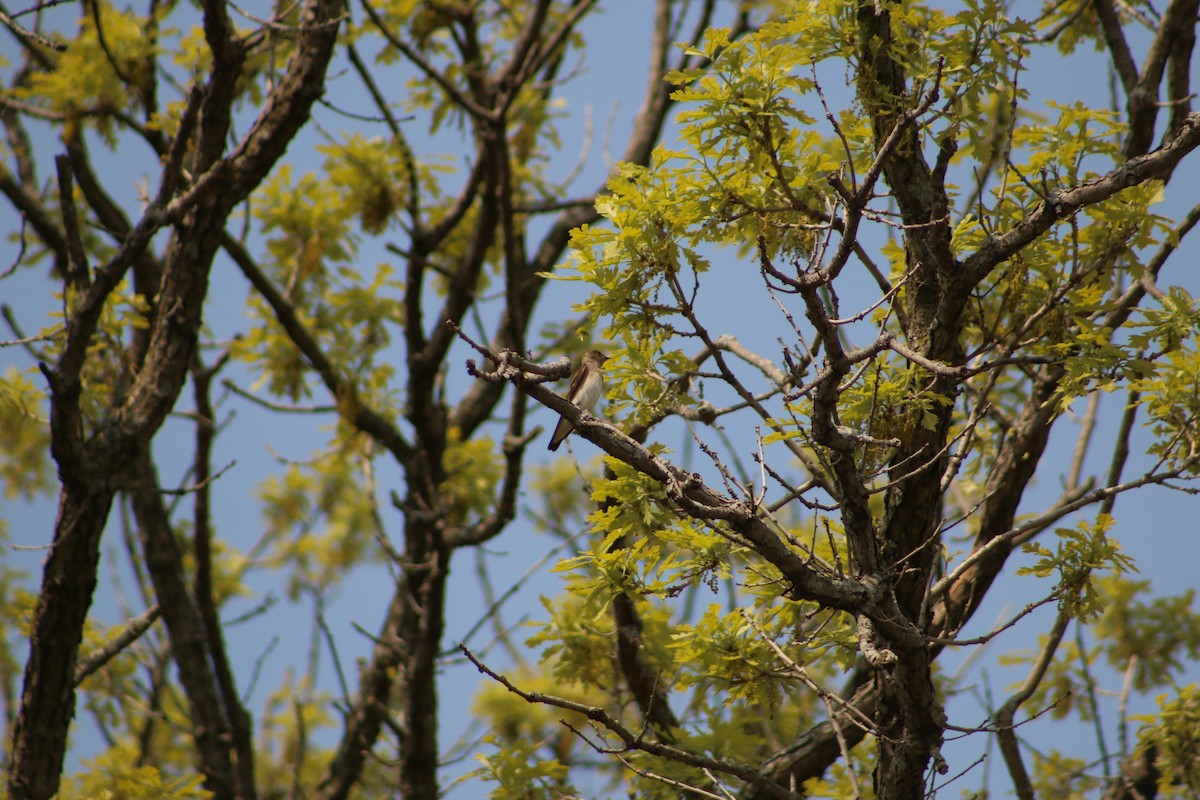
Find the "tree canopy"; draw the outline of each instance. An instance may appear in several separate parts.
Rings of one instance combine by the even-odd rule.
[[[6,267],[0,425],[7,542],[37,555],[35,570],[0,560],[6,797],[261,798],[859,797],[1184,798],[1200,794],[1200,625],[1192,591],[1163,592],[1133,554],[1132,537],[1183,548],[1185,539],[1132,501],[1187,507],[1200,463],[1200,308],[1192,297],[1200,127],[1190,88],[1200,1],[923,4],[857,0],[615,3],[302,0],[263,12],[220,0],[118,5],[92,0],[0,11],[9,40],[0,105]],[[569,163],[581,132],[580,81],[630,75],[641,69],[602,138],[612,160]],[[604,352],[605,403],[592,413],[563,399],[571,364],[592,347]],[[560,415],[576,427],[564,452],[541,451]],[[979,614],[997,595],[1020,600],[993,623]]]

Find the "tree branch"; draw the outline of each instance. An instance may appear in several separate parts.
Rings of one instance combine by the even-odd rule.
[[[1064,608],[1060,608],[1054,624],[1038,657],[1022,685],[997,711],[995,717],[995,729],[1001,750],[1019,800],[1036,800],[1036,795],[1024,764],[1015,731],[1014,719],[1016,711],[1034,692],[1040,684],[1050,664],[1069,623],[1070,619]]]
[[[509,350],[488,356],[498,365],[494,372],[482,373],[468,361],[468,373],[485,380],[510,382],[518,389],[573,423],[577,433],[609,454],[658,482],[682,512],[697,519],[723,522],[747,540],[765,558],[780,570],[789,585],[787,594],[796,599],[807,599],[845,610],[856,611],[872,604],[873,590],[855,581],[836,579],[819,573],[789,547],[767,523],[742,501],[725,496],[706,486],[698,475],[684,472],[610,425],[599,420],[553,392],[524,372],[525,359]]]
[[[76,688],[88,677],[106,665],[113,658],[139,639],[162,615],[159,605],[153,605],[140,615],[130,620],[121,631],[104,645],[79,660],[76,666],[73,683]]]
[[[1072,216],[1084,207],[1107,200],[1121,190],[1158,178],[1170,171],[1188,154],[1200,146],[1200,114],[1188,114],[1181,129],[1159,148],[1147,154],[1130,159],[1105,175],[1074,187],[1054,191],[1048,200],[1042,202],[1022,221],[1004,233],[991,235],[975,253],[963,260],[962,265],[972,285],[977,284],[998,265],[1026,246],[1056,223]]]
[[[527,692],[520,689],[503,676],[493,671],[476,658],[474,654],[464,646],[460,646],[461,651],[479,671],[499,683],[512,693],[532,704],[548,705],[576,713],[600,725],[618,738],[623,746],[618,750],[602,749],[609,752],[636,750],[690,766],[708,769],[737,777],[749,784],[755,785],[770,796],[787,800],[798,800],[798,796],[785,790],[777,784],[765,778],[753,767],[735,764],[698,755],[669,744],[645,738],[643,734],[635,734],[601,708],[538,692]]]

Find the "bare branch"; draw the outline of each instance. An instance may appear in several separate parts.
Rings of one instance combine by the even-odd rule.
[[[668,759],[690,766],[698,767],[734,776],[756,785],[773,797],[795,800],[797,796],[765,778],[753,767],[726,762],[695,754],[666,743],[648,739],[627,729],[622,723],[602,709],[540,692],[527,692],[520,689],[503,676],[493,671],[477,659],[471,651],[464,646],[459,646],[462,652],[479,671],[499,683],[514,694],[530,703],[549,705],[576,713],[600,725],[619,739],[623,746],[616,749],[603,748],[608,752],[619,752],[637,750]]]
[[[577,434],[597,445],[609,454],[659,482],[665,487],[667,494],[685,513],[698,519],[723,521],[753,544],[756,549],[779,569],[791,585],[789,593],[798,598],[814,599],[837,608],[855,610],[867,602],[872,592],[865,586],[849,581],[832,579],[816,572],[781,540],[778,534],[741,501],[726,497],[705,486],[698,475],[687,473],[670,464],[612,426],[597,419],[551,391],[535,379],[530,379],[523,370],[525,359],[515,353],[503,352],[492,359],[500,365],[493,373],[471,373],[488,381],[506,381],[573,423]]]
[[[1018,796],[1022,800],[1036,800],[1036,796],[1021,756],[1020,747],[1015,734],[1014,719],[1016,711],[1031,696],[1041,682],[1046,672],[1070,621],[1064,607],[1060,611],[1039,655],[1022,685],[997,711],[995,717],[995,728],[1000,747]]]
[[[1005,233],[991,235],[977,251],[962,262],[962,267],[974,285],[998,265],[1060,221],[1069,218],[1082,208],[1105,200],[1122,190],[1159,177],[1173,169],[1186,155],[1200,146],[1200,114],[1193,113],[1187,117],[1182,127],[1159,148],[1147,154],[1132,158],[1103,176],[1078,186],[1056,190],[1048,200],[1041,203],[1022,221]]]
[[[75,669],[73,684],[76,688],[88,677],[106,665],[112,659],[138,640],[161,616],[161,611],[158,605],[153,605],[140,615],[131,620],[111,639],[103,646],[80,658]]]

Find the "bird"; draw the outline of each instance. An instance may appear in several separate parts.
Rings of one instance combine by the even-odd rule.
[[[567,400],[579,407],[590,411],[594,406],[603,392],[603,376],[601,367],[608,357],[599,350],[592,349],[583,355],[572,379],[567,395]],[[549,451],[556,451],[562,442],[572,432],[574,425],[563,415],[556,427],[548,446]]]

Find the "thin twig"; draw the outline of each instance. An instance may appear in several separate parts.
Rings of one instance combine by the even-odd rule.
[[[159,607],[156,603],[140,615],[129,621],[121,631],[104,645],[81,658],[77,662],[72,685],[77,687],[89,676],[104,666],[113,658],[128,647],[150,628],[162,615]]]

